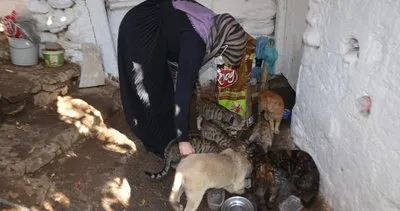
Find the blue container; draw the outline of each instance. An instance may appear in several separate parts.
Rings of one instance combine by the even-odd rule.
[[[291,110],[290,109],[286,109],[285,107],[283,117],[284,120],[290,120],[291,118]]]

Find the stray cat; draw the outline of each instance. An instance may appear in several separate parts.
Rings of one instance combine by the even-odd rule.
[[[179,142],[173,139],[166,147],[164,151],[164,166],[162,170],[157,173],[153,173],[146,171],[144,173],[152,179],[159,180],[163,178],[163,177],[167,175],[171,167],[176,169],[176,165],[180,162],[181,158],[179,147]],[[217,153],[222,151],[219,145],[213,141],[207,140],[203,138],[197,134],[190,134],[188,140],[194,149],[196,153]]]
[[[270,90],[266,90],[262,89],[257,93],[256,93],[251,96],[258,96],[258,113],[260,117],[263,111],[264,113],[264,118],[268,120],[271,128],[274,132],[275,134],[279,134],[280,133],[279,128],[284,112],[284,102],[282,97],[276,93]]]
[[[179,211],[183,210],[183,206],[179,204],[182,193],[185,192],[187,200],[185,211],[196,211],[207,189],[214,188],[223,188],[231,193],[242,194],[244,193],[245,189],[249,185],[246,177],[251,173],[252,169],[251,165],[244,154],[236,152],[232,149],[228,148],[220,153],[193,154],[183,159],[178,165],[176,171],[173,186],[169,198],[169,202],[175,211]]]
[[[264,150],[267,151],[270,149],[273,143],[274,131],[272,130],[268,121],[263,120],[263,118],[259,118],[258,121],[254,127],[248,140],[248,143],[252,143],[255,142],[260,143],[263,147]]]
[[[238,131],[241,131],[245,125],[245,120],[238,114],[225,108],[210,100],[204,99],[200,96],[201,88],[199,83],[197,80],[196,85],[196,92],[197,96],[196,103],[196,110],[198,114],[197,119],[197,129],[201,131],[201,122],[204,120],[217,120],[220,124],[224,126],[224,129],[232,135],[236,135]]]
[[[275,171],[270,160],[265,154],[264,147],[258,143],[254,142],[247,145],[246,151],[248,156],[252,162],[253,168],[252,177],[251,175],[252,181],[252,191],[256,197],[256,199],[258,210],[265,211],[272,207],[273,204],[278,195],[275,179]]]
[[[213,120],[204,120],[206,121],[202,121],[201,128],[201,136],[206,139],[209,140],[216,142],[223,150],[229,148],[231,148],[238,152],[245,152],[246,148],[245,147],[246,142],[241,142],[240,140],[230,136],[229,135],[218,123],[217,121]]]
[[[263,148],[255,143],[253,143],[247,146],[247,152],[252,161],[254,170],[253,173],[254,178],[253,189],[261,202],[268,202],[267,207],[271,207],[277,197],[280,193],[281,188],[287,183],[291,186],[290,193],[300,198],[304,206],[308,207],[313,203],[317,196],[319,191],[319,183],[320,175],[317,167],[312,157],[307,152],[300,150],[281,150],[264,152]],[[274,175],[273,179],[270,175],[272,171]]]

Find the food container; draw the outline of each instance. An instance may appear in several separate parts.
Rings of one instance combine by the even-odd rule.
[[[64,49],[60,49],[60,50],[53,51],[47,50],[45,50],[41,53],[43,53],[43,57],[45,62],[45,65],[48,67],[59,67],[64,65]]]
[[[284,110],[283,119],[286,120],[290,120],[291,118],[291,110],[286,108]]]
[[[225,193],[224,189],[212,189],[208,191],[207,196],[207,202],[210,209],[211,210],[220,210],[221,207],[225,199]]]
[[[49,42],[45,44],[45,48],[42,52],[46,67],[59,67],[64,65],[64,57],[65,51],[60,44],[56,43]]]
[[[228,198],[223,204],[221,210],[222,211],[254,211],[254,208],[252,204],[247,198],[240,196],[235,196]]]

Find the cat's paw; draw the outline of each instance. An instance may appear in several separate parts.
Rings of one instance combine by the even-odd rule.
[[[201,124],[203,119],[201,119],[203,118],[199,116],[196,118],[197,128],[200,132],[201,128]]]
[[[184,208],[182,204],[179,204],[179,211],[184,211]]]
[[[274,130],[274,134],[280,134],[280,131],[278,130]]]

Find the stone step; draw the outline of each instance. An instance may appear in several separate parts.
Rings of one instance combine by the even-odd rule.
[[[81,113],[86,116],[82,119],[82,123],[77,120],[70,120],[70,123],[64,116],[59,114],[63,105],[54,102],[42,107],[37,107],[23,112],[13,117],[8,117],[0,127],[0,167],[3,176],[19,176],[36,171],[53,160],[58,155],[68,151],[71,146],[82,138],[78,129],[79,124],[84,125],[95,124],[96,118],[101,120],[101,123],[109,117],[115,109],[111,97],[116,88],[109,86],[95,88],[74,90],[71,93],[71,97],[81,99],[94,107],[89,113],[87,106],[70,108],[68,111]],[[92,114],[97,112],[100,114]]]
[[[4,114],[14,114],[27,107],[27,105],[32,105],[36,107],[40,107],[55,101],[58,95],[64,95],[68,93],[70,89],[79,77],[80,73],[79,66],[75,64],[66,62],[64,66],[55,68],[51,68],[45,67],[42,60],[38,65],[29,67],[23,67],[12,65],[9,60],[0,60],[0,107]]]

